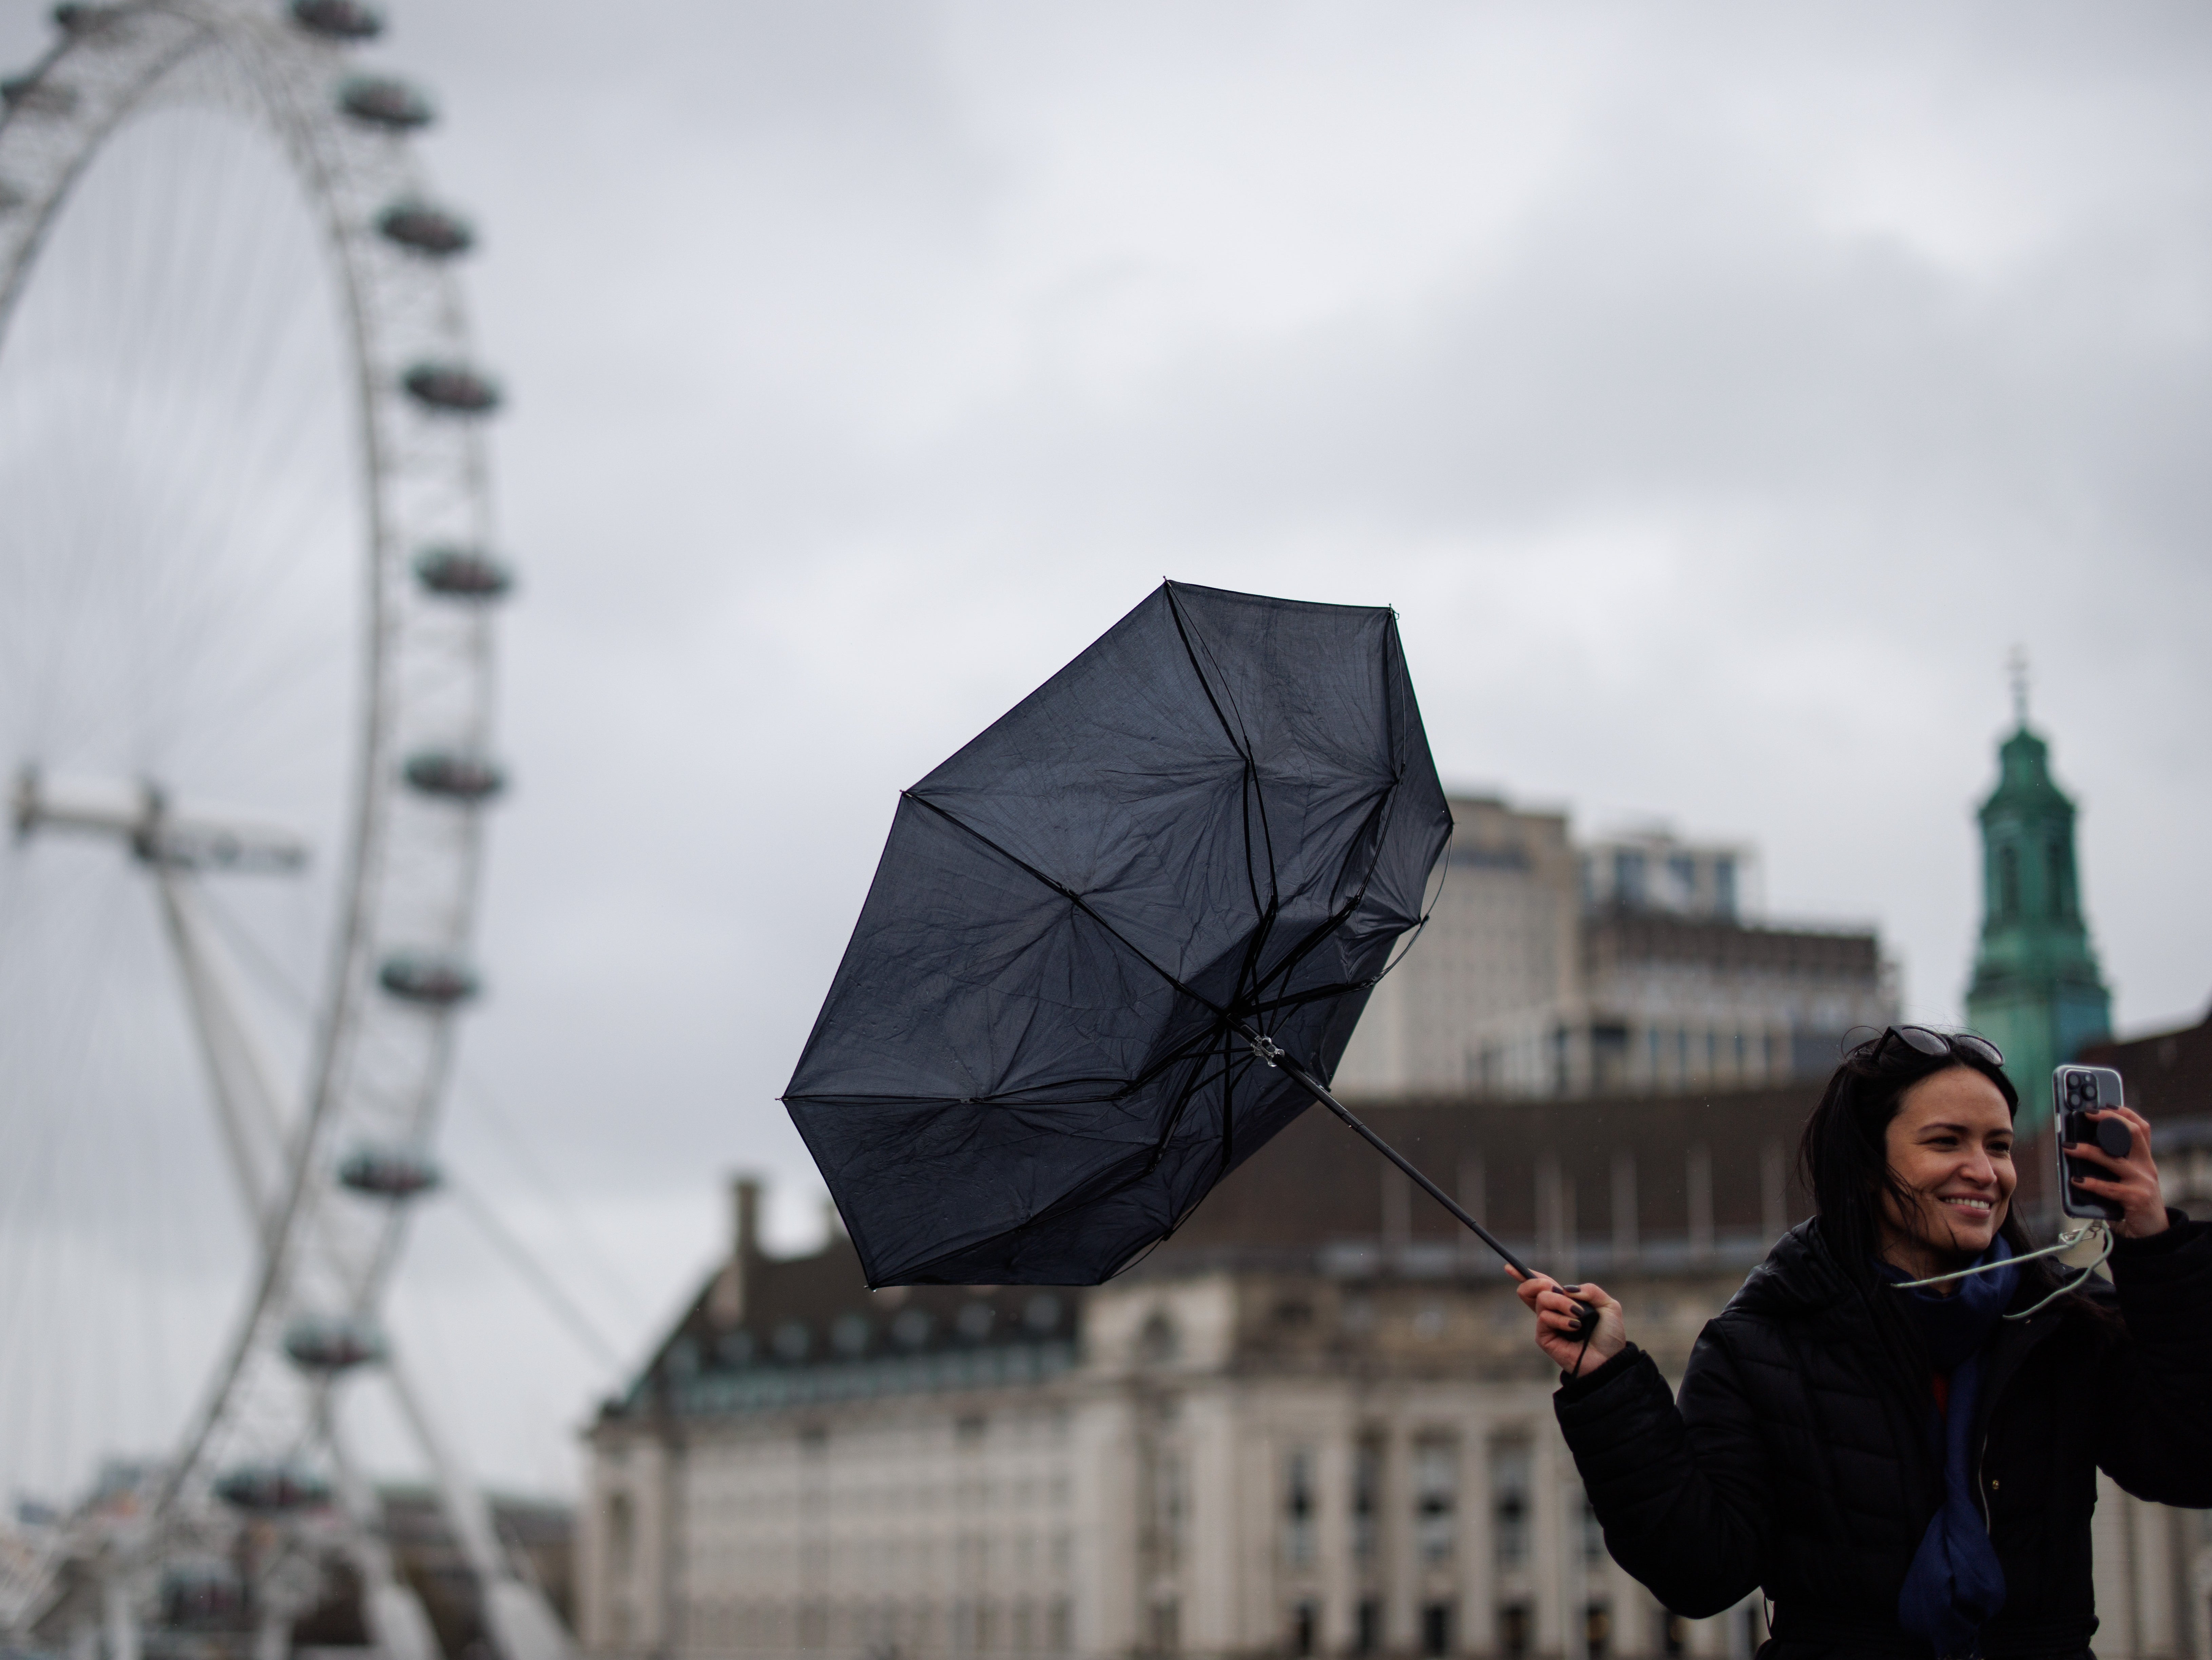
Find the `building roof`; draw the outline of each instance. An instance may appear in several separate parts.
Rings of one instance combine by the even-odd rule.
[[[1625,1097],[1539,1103],[1439,1098],[1363,1108],[1363,1116],[1537,1268],[1557,1272],[1612,1263],[1626,1250],[1642,1272],[1751,1265],[1783,1226],[1810,1212],[1793,1175],[1795,1140],[1818,1092],[1802,1085],[1702,1097]],[[1035,1286],[909,1286],[869,1292],[851,1242],[836,1230],[818,1251],[787,1259],[767,1256],[754,1232],[757,1192],[741,1186],[732,1257],[706,1282],[623,1399],[606,1403],[600,1423],[749,1411],[951,1388],[1018,1387],[1051,1379],[1077,1365],[1085,1290]],[[1174,1234],[1131,1270],[1139,1278],[1236,1268],[1314,1274],[1344,1281],[1494,1274],[1493,1262],[1449,1215],[1324,1110],[1304,1114],[1227,1177]]]
[[[2126,1040],[2100,1043],[2084,1048],[2078,1057],[2080,1065],[2114,1067],[2123,1074],[2127,1103],[2152,1121],[2212,1116],[2212,1012],[2196,1025]]]
[[[1632,1180],[1637,1237],[1646,1245],[1686,1238],[1706,1219],[1692,1214],[1692,1171],[1702,1157],[1714,1233],[1759,1230],[1773,1220],[1768,1184],[1780,1154],[1781,1208],[1793,1219],[1810,1212],[1793,1175],[1796,1140],[1820,1091],[1796,1086],[1662,1098],[1626,1095],[1575,1100],[1437,1098],[1357,1108],[1360,1116],[1510,1244],[1536,1245],[1550,1232],[1571,1232],[1589,1241],[1612,1237],[1616,1182]],[[1324,1110],[1304,1114],[1224,1181],[1154,1256],[1167,1267],[1201,1256],[1258,1250],[1311,1253],[1354,1241],[1454,1243],[1467,1237],[1462,1226]],[[1543,1214],[1553,1183],[1561,1198],[1559,1219]]]

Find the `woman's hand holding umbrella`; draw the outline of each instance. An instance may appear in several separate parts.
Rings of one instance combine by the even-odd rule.
[[[1517,1294],[1536,1316],[1538,1347],[1570,1377],[1593,1371],[1623,1351],[1627,1343],[1623,1306],[1592,1281],[1582,1281],[1571,1298],[1549,1275],[1537,1274],[1518,1279]],[[1586,1305],[1597,1310],[1595,1330],[1583,1337],[1582,1309]]]

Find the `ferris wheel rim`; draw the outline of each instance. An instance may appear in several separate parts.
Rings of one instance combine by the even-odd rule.
[[[190,1479],[243,1362],[294,1271],[306,1214],[323,1203],[333,1133],[347,1117],[349,1059],[380,1018],[415,1022],[412,1074],[398,1085],[422,1132],[434,1127],[451,1065],[451,1017],[462,1000],[408,977],[387,913],[395,813],[416,794],[456,812],[456,823],[406,856],[445,859],[448,878],[435,898],[446,938],[417,945],[417,960],[465,963],[480,888],[482,838],[475,808],[497,788],[432,790],[402,761],[415,729],[405,699],[407,628],[423,621],[409,594],[410,544],[459,518],[471,523],[479,548],[489,542],[489,501],[477,437],[446,447],[465,452],[451,478],[471,500],[427,524],[394,476],[393,439],[412,437],[393,415],[410,398],[428,419],[451,421],[490,411],[425,393],[386,361],[406,331],[377,312],[399,266],[368,270],[374,234],[337,173],[360,164],[363,139],[389,146],[404,136],[393,125],[372,137],[352,129],[367,119],[337,97],[301,96],[306,82],[331,82],[336,52],[285,33],[307,26],[222,0],[137,0],[131,4],[73,9],[79,18],[29,73],[7,84],[0,142],[0,375],[13,316],[76,185],[118,131],[197,61],[216,55],[259,97],[249,118],[283,150],[320,232],[325,274],[337,283],[347,326],[342,350],[357,400],[366,603],[357,665],[364,690],[348,788],[348,834],[327,949],[331,964],[316,996],[309,1064],[281,1214],[234,1348],[201,1406],[200,1423],[173,1467],[166,1501]],[[459,741],[450,752],[487,767],[491,696],[488,625],[482,604],[439,595],[477,614],[452,635],[473,691],[447,720]],[[446,362],[473,362],[456,283],[440,263],[423,261],[415,274],[439,294]],[[356,1314],[373,1309],[388,1278],[403,1225],[393,1205],[358,1285]],[[80,54],[112,53],[106,97],[88,99],[62,79]],[[38,188],[20,190],[11,166],[42,137],[53,151]],[[384,205],[428,200],[417,189]]]

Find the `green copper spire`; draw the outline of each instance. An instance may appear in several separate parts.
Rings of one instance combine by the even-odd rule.
[[[1966,1006],[1968,1024],[2005,1051],[2006,1069],[2022,1097],[2018,1128],[2030,1135],[2049,1119],[2051,1071],[2109,1031],[2109,1004],[2082,914],[2075,848],[2075,807],[2050,776],[2047,745],[2027,724],[2024,671],[2014,663],[2015,729],[2000,747],[2001,773],[1997,787],[1978,810],[1984,850],[1984,923]]]

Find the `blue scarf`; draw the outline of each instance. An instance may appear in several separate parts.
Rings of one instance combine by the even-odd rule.
[[[1983,1371],[1983,1352],[2018,1283],[2020,1269],[2012,1266],[1954,1282],[1957,1290],[1946,1298],[1924,1289],[1897,1293],[1908,1302],[1935,1370],[1950,1373],[1947,1409],[1928,1403],[1929,1446],[1944,1469],[1944,1499],[1927,1527],[1900,1590],[1897,1614],[1905,1631],[1928,1640],[1938,1657],[1979,1656],[1981,1627],[2003,1608],[2007,1592],[2002,1566],[1988,1534],[1974,1485],[1972,1433]],[[1976,1262],[2010,1262],[2011,1250],[2001,1237]],[[1878,1272],[1893,1283],[1916,1277],[1878,1262]]]

